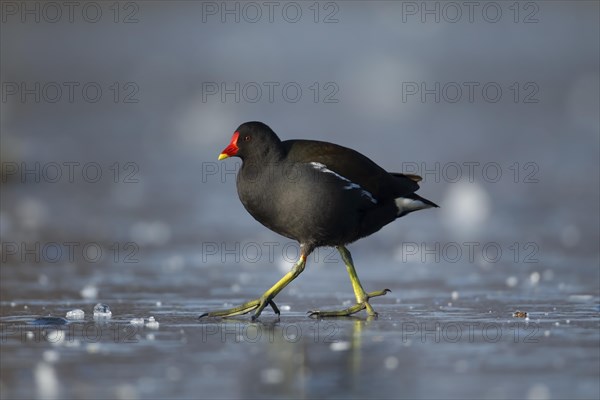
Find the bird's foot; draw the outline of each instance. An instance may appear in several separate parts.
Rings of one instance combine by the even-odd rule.
[[[218,310],[205,313],[199,316],[199,319],[205,317],[229,317],[246,314],[252,311],[256,310],[251,319],[256,320],[262,312],[266,305],[270,305],[274,312],[279,316],[280,312],[272,298],[262,297],[257,299],[249,301],[237,307],[222,310]]]
[[[334,311],[321,311],[317,310],[308,312],[310,317],[320,318],[325,317],[336,317],[349,316],[354,314],[364,309],[366,309],[369,316],[377,317],[378,313],[374,311],[372,307],[369,303],[369,299],[375,297],[382,296],[392,291],[388,289],[367,293],[363,301],[361,301],[350,307],[342,310]]]

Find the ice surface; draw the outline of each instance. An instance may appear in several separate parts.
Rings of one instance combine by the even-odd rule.
[[[452,8],[419,22],[426,7],[418,1],[416,14],[403,13],[403,2],[342,2],[321,8],[301,4],[301,23],[284,23],[279,5],[254,25],[227,15],[227,24],[219,23],[224,6],[204,24],[198,24],[198,6],[186,1],[175,7],[141,4],[139,9],[103,6],[103,24],[83,24],[78,8],[72,25],[63,6],[61,23],[36,23],[30,14],[25,24],[14,14],[2,27],[2,68],[31,92],[36,82],[54,82],[57,69],[69,76],[93,63],[102,86],[102,102],[86,104],[77,86],[73,105],[64,92],[59,102],[33,101],[41,93],[18,93],[2,104],[2,161],[14,161],[18,169],[12,181],[2,182],[1,235],[21,248],[0,267],[0,398],[71,398],[344,398],[599,399],[599,361],[598,212],[598,161],[598,2],[571,2],[564,0],[518,8],[498,1],[501,20],[496,24],[482,20],[482,5],[474,7],[474,24],[465,6],[459,23],[450,23]],[[305,311],[339,309],[356,301],[345,269],[334,248],[312,253],[305,271],[274,299],[283,313],[278,319],[268,307],[257,322],[250,321],[251,314],[224,319],[196,317],[207,311],[236,306],[261,295],[291,269],[298,256],[296,245],[255,222],[239,201],[234,182],[240,159],[215,161],[238,122],[258,113],[284,140],[299,138],[332,141],[358,150],[388,170],[423,175],[419,193],[442,207],[410,215],[349,246],[365,291],[392,288],[393,294],[370,300],[379,317],[369,318],[364,311],[350,318],[310,319]],[[279,80],[273,104],[263,84],[260,102],[223,103],[219,94],[205,99],[198,76],[228,84],[256,81],[256,70],[264,80]],[[96,303],[105,301],[115,307],[114,318],[101,322],[68,320],[68,325],[42,326],[29,323],[35,318],[81,308],[90,320]],[[127,77],[136,77],[143,106],[122,103],[129,87],[108,88],[116,76]],[[45,41],[29,41],[27,68],[18,67],[22,33],[62,44],[47,51]],[[101,180],[93,185],[81,179],[93,177],[83,161],[73,170],[61,162],[74,159],[101,163]],[[302,82],[302,100],[293,105],[281,99],[284,82]],[[493,104],[482,97],[486,79],[502,85],[502,100]],[[455,262],[443,252],[427,253],[437,245],[458,244],[463,256]],[[460,102],[449,104],[443,87],[456,80],[463,91]],[[503,254],[496,264],[481,256],[486,243],[498,243]],[[56,241],[64,251],[58,263],[49,263],[43,246]],[[323,104],[328,79],[336,80],[338,104]],[[89,240],[98,242],[102,257],[91,262],[82,251]],[[415,256],[393,258],[405,242],[420,247]],[[403,83],[422,83],[418,94],[403,101]],[[53,346],[45,334],[50,330],[63,332],[64,344]],[[255,262],[242,250],[257,243],[263,256]],[[63,169],[60,184],[48,184],[55,164]],[[111,24],[114,10],[121,20],[140,18],[139,24]],[[160,321],[159,331],[144,327],[150,314]],[[282,52],[275,57],[269,46],[254,46],[264,38]],[[461,184],[452,179],[452,164],[460,165]],[[478,81],[473,102],[464,83]],[[532,320],[511,317],[515,309],[528,312]],[[5,159],[6,140],[12,138],[13,155]],[[495,169],[483,166],[499,164],[500,181],[493,181]],[[531,96],[529,83],[539,84],[539,94]],[[128,160],[137,162],[140,172],[125,167]],[[473,259],[465,243],[477,242]],[[219,253],[210,256],[208,243],[216,244]],[[142,326],[130,325],[130,319],[143,317]],[[316,76],[329,67],[339,74]],[[307,57],[303,49],[315,50],[319,57]],[[318,94],[307,86],[319,79]],[[352,35],[367,25],[369,35]],[[540,103],[525,105],[526,95]],[[473,175],[464,163],[476,163]],[[160,77],[172,70],[168,84]],[[338,17],[339,24],[320,23]],[[530,242],[540,249],[532,255]]]
[[[46,325],[66,325],[68,322],[68,320],[64,318],[60,317],[46,316],[47,317],[42,317],[38,318],[33,321],[32,320],[32,324],[45,326]]]

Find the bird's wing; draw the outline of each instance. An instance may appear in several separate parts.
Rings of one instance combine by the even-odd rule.
[[[412,194],[419,188],[418,181],[420,177],[413,175],[407,175],[396,173],[389,173],[368,158],[355,150],[331,143],[308,140],[289,140],[282,143],[287,153],[287,161],[306,163],[314,162],[322,164],[328,169],[358,185],[372,194],[376,199],[383,200],[392,199]]]

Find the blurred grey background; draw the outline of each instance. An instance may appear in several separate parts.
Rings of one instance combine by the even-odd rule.
[[[223,175],[223,163],[216,163],[216,156],[227,144],[234,129],[246,120],[263,120],[284,138],[311,138],[336,142],[358,149],[391,171],[414,168],[426,178],[421,192],[442,203],[456,176],[473,177],[490,201],[484,231],[501,232],[520,238],[527,234],[561,237],[564,229],[573,225],[583,250],[597,251],[598,206],[598,4],[594,2],[540,2],[472,8],[441,3],[391,2],[283,3],[269,7],[256,3],[181,2],[174,5],[152,2],[74,8],[71,22],[67,7],[58,8],[63,15],[54,24],[56,10],[34,2],[28,15],[19,3],[16,10],[4,10],[2,29],[2,162],[25,162],[28,169],[40,161],[40,171],[23,177],[21,165],[13,177],[24,184],[3,186],[2,234],[19,235],[24,227],[23,214],[38,230],[116,239],[129,236],[132,223],[157,220],[166,225],[173,240],[214,235],[213,227],[228,235],[247,227],[249,233],[261,230],[237,203],[233,174]],[[92,185],[82,177],[84,164],[98,162],[104,177]],[[58,163],[64,176],[51,185],[53,169],[43,170],[51,162]],[[140,182],[115,184],[115,161],[124,181],[126,173]],[[74,184],[68,183],[66,162],[76,162]],[[498,163],[502,177],[495,183],[496,165],[485,171],[486,163]],[[528,218],[526,231],[515,227]],[[21,209],[29,206],[35,207],[36,215]],[[84,90],[85,85],[92,85],[88,99]],[[431,212],[419,219],[437,219]],[[458,176],[451,162],[461,166]],[[68,82],[74,82],[71,100]],[[33,185],[36,174],[43,184]],[[471,171],[466,163],[478,162]],[[128,161],[137,165],[126,169]]]
[[[526,304],[544,300],[544,296],[590,296],[597,311],[590,316],[598,334],[600,153],[599,90],[599,2],[590,1],[482,2],[469,6],[462,2],[337,1],[333,2],[100,2],[84,2],[71,9],[61,3],[3,2],[1,30],[1,181],[0,230],[2,241],[1,299],[4,317],[19,314],[10,304],[39,304],[45,314],[66,300],[95,302],[96,297],[79,293],[88,285],[105,301],[188,300],[189,319],[210,305],[233,301],[225,271],[245,270],[240,286],[250,281],[257,289],[243,289],[239,297],[259,295],[289,264],[277,247],[275,260],[226,257],[205,244],[289,243],[252,220],[237,200],[234,171],[240,160],[216,161],[237,126],[248,120],[263,120],[283,139],[306,138],[329,141],[355,148],[389,170],[424,175],[420,194],[440,204],[442,209],[410,215],[351,247],[364,283],[402,285],[404,279],[440,279],[428,293],[435,297],[440,284],[445,294],[468,287],[480,294],[493,291]],[[6,244],[33,246],[56,242],[99,243],[105,248],[135,243],[137,264],[133,268],[108,260],[93,264],[61,258],[58,263],[36,262]],[[405,244],[456,243],[465,252],[464,242],[495,243],[503,250],[502,262],[489,265],[478,249],[475,262],[462,255],[457,262],[431,262],[421,248],[407,258]],[[322,273],[298,279],[298,291],[317,291],[332,286],[351,294],[343,269],[330,276],[320,260],[315,268]],[[502,397],[555,394],[551,380],[515,394],[505,388],[489,396]],[[20,393],[11,382],[19,379],[4,365],[3,389],[8,394]],[[597,386],[586,380],[579,398],[597,395]],[[431,395],[426,385],[406,393],[417,397]],[[596,346],[591,366],[598,362]],[[491,394],[482,388],[475,395]]]

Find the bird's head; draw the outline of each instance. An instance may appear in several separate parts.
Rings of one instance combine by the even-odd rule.
[[[244,123],[236,129],[229,144],[219,155],[218,161],[230,157],[237,156],[243,159],[247,158],[260,157],[266,158],[270,154],[280,151],[281,141],[269,126],[261,122],[254,121]]]

